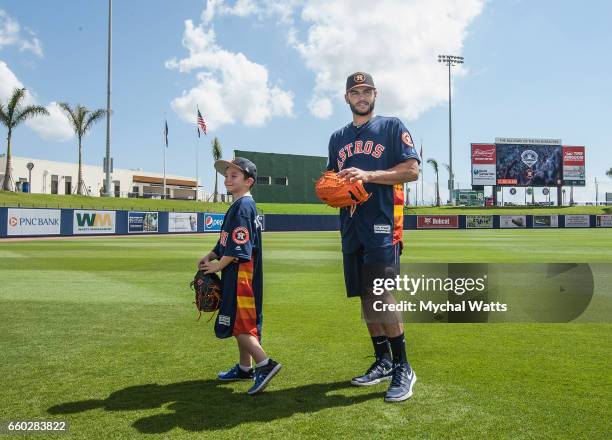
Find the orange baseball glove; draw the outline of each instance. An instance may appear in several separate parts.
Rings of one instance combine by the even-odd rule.
[[[353,182],[345,178],[340,178],[336,172],[330,171],[326,171],[316,183],[314,188],[319,199],[328,205],[332,207],[340,208],[351,207],[351,216],[357,205],[361,204],[368,200],[370,196],[366,191],[361,180],[357,180]]]

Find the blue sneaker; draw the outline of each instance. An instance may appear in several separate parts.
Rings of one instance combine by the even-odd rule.
[[[383,358],[377,358],[373,364],[368,369],[364,375],[355,377],[351,380],[351,384],[357,386],[368,386],[377,384],[384,380],[390,380],[393,374],[393,366],[390,360]]]
[[[387,402],[400,402],[409,399],[413,393],[413,387],[416,381],[416,375],[408,363],[402,363],[394,366],[393,376],[384,400]]]
[[[235,364],[230,370],[221,372],[218,375],[218,379],[222,381],[252,380],[254,377],[254,372],[252,368],[246,372],[242,370],[238,364]]]
[[[269,359],[268,363],[264,366],[255,368],[255,384],[246,392],[251,395],[258,393],[264,390],[270,381],[281,369],[282,365],[271,359]]]

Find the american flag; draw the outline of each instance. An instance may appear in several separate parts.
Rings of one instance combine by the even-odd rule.
[[[200,128],[204,134],[207,135],[207,129],[206,124],[198,108],[197,113],[197,117],[198,133],[198,137],[200,137]]]

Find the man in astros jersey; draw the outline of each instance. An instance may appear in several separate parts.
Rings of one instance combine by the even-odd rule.
[[[352,112],[353,121],[331,134],[327,169],[338,172],[341,177],[363,181],[365,188],[372,196],[351,214],[350,208],[340,209],[340,217],[345,284],[348,297],[360,297],[362,310],[372,342],[376,359],[363,375],[355,377],[350,382],[356,386],[370,386],[387,379],[391,381],[385,396],[385,401],[394,402],[403,401],[411,397],[416,377],[407,359],[403,326],[400,314],[388,313],[383,316],[373,313],[374,301],[395,302],[391,294],[376,297],[372,293],[372,285],[366,280],[371,273],[382,266],[387,274],[399,272],[399,258],[402,251],[403,215],[404,194],[403,183],[418,180],[420,161],[409,132],[398,118],[373,115],[377,93],[372,76],[363,72],[357,72],[347,77],[345,100]]]

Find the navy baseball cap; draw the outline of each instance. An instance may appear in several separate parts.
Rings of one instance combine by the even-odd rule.
[[[244,173],[245,173],[247,177],[252,177],[256,182],[257,178],[257,170],[255,164],[249,160],[245,158],[241,157],[237,157],[230,161],[222,160],[218,160],[214,163],[214,167],[220,174],[224,175],[228,167],[232,167],[238,169]]]
[[[346,85],[346,92],[347,92],[356,87],[361,86],[365,86],[371,88],[375,88],[374,82],[372,77],[370,74],[363,72],[357,72],[352,74],[347,78]]]

